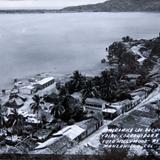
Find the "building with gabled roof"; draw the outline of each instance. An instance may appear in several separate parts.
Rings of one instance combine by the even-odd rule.
[[[54,77],[48,77],[46,78],[45,78],[41,80],[36,82],[37,85],[39,85],[39,89],[41,90],[53,84],[55,81]]]
[[[85,105],[86,109],[91,110],[93,110],[100,111],[101,113],[102,109],[103,104],[104,104],[108,103],[107,102],[101,99],[95,98],[87,98],[85,101]]]
[[[6,107],[15,108],[16,109],[22,107],[24,105],[24,101],[19,97],[15,98],[14,98],[7,100],[9,101],[4,104]]]

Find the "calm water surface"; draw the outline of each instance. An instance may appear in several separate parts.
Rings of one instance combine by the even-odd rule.
[[[112,43],[114,41],[120,40],[121,37],[128,35],[134,38],[152,38],[158,35],[160,31],[160,14],[156,13],[77,13],[73,14],[0,14],[0,19],[0,89],[8,87],[13,78],[20,78],[25,76],[43,72],[54,71],[52,72],[67,73],[78,69],[82,71],[88,70],[97,66],[101,58],[102,58],[106,55],[105,51],[105,47]]]

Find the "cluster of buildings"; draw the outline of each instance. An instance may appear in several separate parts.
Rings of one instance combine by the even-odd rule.
[[[110,128],[150,128],[151,125],[157,118],[156,110],[154,109],[153,104],[147,104],[149,105],[145,105],[139,109],[134,109],[136,110],[131,111],[131,113],[127,115],[122,115],[117,119],[112,122],[107,126]]]
[[[68,126],[64,127],[60,127],[58,133],[56,124],[51,125],[47,126],[51,128],[41,128],[40,126],[39,130],[37,127],[41,125],[41,121],[36,117],[40,114],[34,114],[26,112],[21,113],[25,119],[24,126],[25,126],[25,130],[29,136],[28,136],[20,141],[17,141],[15,147],[18,152],[18,153],[22,153],[26,154],[31,153],[59,154],[63,154],[69,149],[99,129],[103,124],[103,117],[101,113],[96,113],[96,114],[89,117],[85,120],[80,122],[73,125]],[[33,94],[46,88],[50,86],[55,83],[55,79],[52,77],[48,77],[42,79],[38,81],[34,81],[26,85],[28,83],[14,83],[17,84],[17,85],[13,91],[12,89],[12,93],[9,100],[5,105],[10,108],[18,109],[18,113],[20,112],[23,107],[24,108],[29,105],[28,101],[30,100]],[[47,122],[51,119],[52,119],[49,114],[45,117],[47,118]],[[49,113],[44,111],[43,115]],[[34,130],[33,133],[30,129]],[[27,99],[24,98],[27,97]],[[24,95],[22,96],[19,95]]]
[[[35,82],[34,83],[27,86],[20,87],[19,90],[20,93],[26,94],[30,95],[35,93],[40,90],[42,90],[48,87],[54,83],[55,81],[54,77],[49,77],[45,78],[39,81]]]
[[[85,104],[86,109],[91,111],[95,111],[102,112],[104,117],[107,119],[113,119],[117,117],[117,116],[122,114],[132,109],[138,105],[140,103],[156,88],[158,87],[157,83],[151,82],[150,83],[146,83],[145,86],[139,89],[135,90],[130,93],[131,99],[126,99],[122,101],[117,102],[109,104],[109,103],[101,99],[89,98],[86,99]]]
[[[85,108],[92,112],[96,112],[92,116],[85,120],[63,128],[57,132],[53,132],[55,128],[41,129],[36,130],[33,135],[24,139],[15,146],[17,150],[21,153],[25,153],[56,154],[64,154],[76,144],[80,142],[93,133],[99,129],[103,124],[103,117],[107,119],[113,119],[122,114],[132,109],[144,100],[158,85],[153,82],[145,84],[142,88],[132,91],[130,95],[132,99],[128,99],[118,102],[111,104],[101,99],[91,98],[87,98],[85,101]],[[7,103],[8,107],[19,106],[19,108],[24,105],[26,99],[18,94],[16,90],[23,95],[31,95],[48,87],[55,83],[54,77],[48,77],[34,82],[29,85],[16,86],[17,89],[12,91],[12,98]],[[33,125],[38,126],[41,122],[33,115],[28,116],[23,115],[25,116],[27,125]],[[122,124],[126,124],[128,128],[128,123],[125,116],[122,120],[126,122],[114,121],[114,123],[111,123],[110,127],[114,126],[121,127]],[[135,82],[141,75],[126,75],[124,80]],[[141,116],[140,111],[136,112],[131,115],[137,120]],[[150,118],[151,115],[152,118],[155,114],[152,115],[148,113],[143,114]],[[48,119],[51,118],[47,114]],[[142,117],[143,120],[145,120],[145,118]],[[134,123],[137,124],[137,121]],[[149,123],[153,121],[151,120]]]
[[[16,145],[16,148],[22,152],[20,153],[28,153],[28,152],[32,154],[55,154],[53,155],[61,154],[65,154],[65,152],[84,139],[99,129],[103,124],[103,116],[99,113],[98,113],[93,116],[85,120],[80,122],[73,125],[67,126],[63,128],[57,132],[52,134],[53,133],[48,134],[47,130],[43,132],[44,136],[47,135],[47,136],[50,135],[47,139],[43,141],[42,139],[39,143],[36,138],[36,142],[35,140],[35,134],[33,137],[29,137],[25,139],[21,142]],[[34,133],[38,136],[43,136],[39,134]]]

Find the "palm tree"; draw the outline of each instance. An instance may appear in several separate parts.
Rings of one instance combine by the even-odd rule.
[[[59,88],[59,96],[65,96],[67,93],[66,86],[62,86],[64,87]],[[67,86],[67,88],[68,88],[68,87]]]
[[[104,99],[108,101],[109,102],[111,102],[116,98],[117,94],[116,96],[118,89],[118,83],[117,79],[119,78],[115,77],[118,75],[112,73],[112,72],[107,71],[103,71],[101,74],[101,83],[100,90],[102,99]]]
[[[88,81],[87,81],[84,89],[82,89],[82,92],[81,90],[84,99],[86,99],[88,97],[92,98],[93,97],[100,97],[100,94],[97,88],[99,87],[94,86],[92,81],[90,80]]]
[[[74,75],[70,78],[72,79],[71,82],[72,86],[74,87],[75,91],[78,91],[82,88],[83,84],[84,77],[81,75],[82,74],[78,72],[80,71],[76,71],[72,74]]]
[[[73,75],[71,78],[74,80],[78,80],[82,78],[82,76],[80,72],[79,71],[75,71],[74,70]]]
[[[12,115],[11,119],[12,123],[12,127],[13,131],[17,134],[22,134],[24,126],[25,120],[25,118],[21,115],[18,113],[16,109],[15,109],[10,112],[12,112],[11,115]]]
[[[60,118],[65,111],[64,107],[59,103],[57,105],[56,103],[51,111],[51,114],[54,115],[55,118]]]
[[[83,108],[79,106],[77,106],[76,108],[75,106],[74,112],[71,117],[71,119],[73,119],[77,121],[83,120],[85,114]]]
[[[133,40],[131,37],[127,36],[126,37],[122,37],[123,42],[128,42]]]
[[[32,99],[33,99],[34,102],[30,104],[31,109],[32,109],[34,114],[37,113],[37,115],[40,109],[41,109],[41,105],[44,104],[44,103],[41,98],[37,95],[34,95]]]

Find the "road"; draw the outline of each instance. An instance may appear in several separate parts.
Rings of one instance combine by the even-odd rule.
[[[112,122],[115,120],[116,120],[122,116],[121,114],[120,116],[119,116],[115,119],[113,121],[105,120],[104,119],[104,124],[101,128],[85,139],[71,149],[69,150],[68,151],[66,154],[83,154],[92,155],[96,153],[96,151],[98,148],[100,144],[99,139],[100,135],[108,129],[108,125]],[[134,108],[128,112],[124,113],[123,116],[124,114],[126,115],[130,114],[132,111],[137,109],[149,103],[157,100],[160,99],[160,86],[158,86],[149,96]]]

